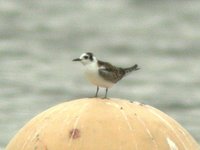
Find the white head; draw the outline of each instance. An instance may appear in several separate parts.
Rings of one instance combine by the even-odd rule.
[[[75,61],[80,61],[83,65],[87,65],[92,63],[96,63],[97,61],[96,57],[90,52],[86,52],[88,53],[84,53],[78,58],[72,60]]]

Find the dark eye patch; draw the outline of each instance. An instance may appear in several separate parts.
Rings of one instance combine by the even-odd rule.
[[[86,59],[90,58],[88,56],[84,56],[85,60]]]
[[[93,61],[93,54],[90,52],[85,53],[87,54],[88,58],[92,61]]]

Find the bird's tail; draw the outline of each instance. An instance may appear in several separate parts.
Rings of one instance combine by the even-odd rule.
[[[126,75],[133,71],[136,71],[140,69],[140,67],[139,69],[137,64],[136,64],[133,66],[128,68],[124,68],[125,73]]]

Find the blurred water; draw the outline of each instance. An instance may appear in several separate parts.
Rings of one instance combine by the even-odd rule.
[[[194,137],[200,143],[200,119],[200,97],[199,89],[200,83],[199,77],[200,71],[199,65],[200,43],[200,2],[196,0],[184,1],[158,1],[132,0],[128,1],[118,0],[103,1],[61,0],[57,1],[43,0],[10,0],[0,2],[0,115],[0,149],[5,147],[8,142],[23,125],[35,115],[54,105],[58,104],[67,100],[85,97],[93,95],[96,89],[85,80],[81,73],[81,65],[74,64],[71,60],[86,51],[91,51],[100,59],[109,61],[123,67],[138,63],[142,69],[129,76],[112,88],[109,92],[109,97],[116,97],[139,101],[153,106],[163,111],[171,116],[181,123]]]

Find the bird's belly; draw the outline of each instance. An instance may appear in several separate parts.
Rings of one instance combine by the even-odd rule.
[[[102,87],[109,88],[113,86],[113,83],[108,81],[107,81],[100,76],[99,75],[98,70],[96,71],[86,71],[85,74],[86,78],[92,83],[98,86]]]

